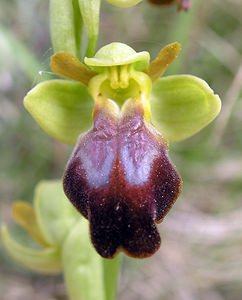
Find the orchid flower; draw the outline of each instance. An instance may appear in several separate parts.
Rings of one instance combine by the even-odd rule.
[[[161,222],[179,195],[182,184],[180,176],[168,155],[168,146],[170,142],[180,141],[193,135],[209,124],[219,113],[221,105],[220,99],[202,79],[189,75],[182,75],[162,77],[168,66],[177,56],[181,47],[177,42],[163,48],[155,59],[150,63],[150,54],[144,51],[138,53],[125,44],[115,42],[101,48],[94,57],[86,57],[83,63],[69,52],[58,52],[52,57],[51,64],[52,70],[57,74],[72,80],[52,80],[41,83],[28,93],[24,101],[25,106],[42,128],[52,136],[66,143],[76,144],[64,174],[63,184],[66,195],[81,214],[89,220],[92,242],[98,253],[105,258],[112,258],[120,249],[130,256],[139,258],[151,256],[159,247],[161,242],[156,223]]]
[[[110,260],[105,260],[100,257],[93,248],[89,238],[88,223],[77,211],[71,204],[66,197],[63,191],[61,180],[53,180],[51,181],[42,181],[36,186],[32,205],[25,201],[17,201],[12,204],[12,216],[16,223],[27,233],[23,242],[15,232],[6,225],[1,225],[0,235],[1,241],[11,258],[21,265],[28,269],[41,274],[50,275],[54,275],[63,273],[69,300],[79,300],[83,299],[90,300],[96,299],[101,300],[113,300],[116,293],[118,273],[120,262],[120,257]]]

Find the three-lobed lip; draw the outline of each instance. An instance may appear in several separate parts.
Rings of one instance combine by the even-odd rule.
[[[181,188],[181,179],[174,166],[169,159],[166,142],[153,126],[144,119],[142,106],[131,99],[133,103],[129,109],[123,112],[111,112],[109,105],[116,105],[110,100],[105,100],[107,105],[97,107],[94,113],[94,123],[93,128],[81,136],[71,157],[64,175],[64,191],[74,205],[90,222],[91,237],[95,248],[100,255],[106,258],[112,258],[120,249],[130,256],[140,258],[149,256],[158,250],[161,242],[160,237],[155,223],[161,222],[179,195]]]

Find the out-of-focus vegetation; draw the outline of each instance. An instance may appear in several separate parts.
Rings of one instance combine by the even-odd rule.
[[[182,195],[160,227],[163,243],[159,252],[149,259],[141,260],[125,259],[120,282],[119,299],[140,300],[241,300],[242,290],[242,122],[242,101],[241,96],[242,74],[242,2],[238,0],[192,0],[192,10],[176,14],[176,7],[163,8],[152,6],[146,1],[132,8],[126,9],[116,8],[103,2],[102,8],[99,47],[114,40],[126,43],[138,50],[148,50],[154,58],[162,46],[177,40],[183,44],[183,52],[169,70],[169,74],[188,73],[204,78],[220,96],[223,102],[223,108],[220,116],[214,123],[191,139],[171,146],[171,155],[184,180],[184,189]],[[10,204],[17,199],[31,200],[34,187],[39,180],[61,177],[71,148],[51,139],[41,130],[23,108],[22,100],[27,91],[37,83],[48,78],[54,78],[54,74],[49,74],[49,60],[51,53],[48,23],[48,1],[32,0],[1,0],[0,5],[0,170],[0,221],[10,222]],[[33,299],[66,299],[61,277],[45,277],[30,273],[18,266],[7,257],[0,244],[0,300]]]

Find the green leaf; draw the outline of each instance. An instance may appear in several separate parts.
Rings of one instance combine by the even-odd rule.
[[[79,4],[83,21],[85,28],[87,32],[88,40],[88,44],[86,52],[86,55],[91,57],[95,54],[96,46],[99,30],[99,24],[100,4],[101,0],[87,0],[89,1],[83,0],[79,0]]]
[[[51,34],[52,44],[55,52],[62,51],[66,51],[76,56],[80,55],[79,54],[79,48],[80,38],[77,38],[77,35],[75,26],[78,25],[78,20],[74,20],[77,16],[74,12],[72,0],[50,0],[50,20]]]
[[[3,244],[6,249],[11,257],[19,263],[31,270],[39,272],[45,274],[55,274],[61,272],[61,267],[60,252],[58,248],[54,247],[47,248],[40,250],[29,248],[22,245],[15,241],[10,235],[6,227],[2,225],[1,231],[1,235]]]
[[[135,5],[142,1],[143,0],[108,0],[106,1],[115,6],[126,8],[124,7],[130,7]]]
[[[90,241],[88,220],[83,219],[75,225],[76,226],[68,236],[63,246],[62,257],[63,271],[68,293],[70,300],[105,300],[105,294],[103,274],[103,260],[95,251]]]
[[[52,136],[64,142],[64,143],[75,144],[76,140],[81,133],[86,131],[92,125],[92,118],[93,102],[85,86],[80,83],[64,80],[51,80],[39,84],[28,93],[25,98],[24,101],[25,108],[29,111],[36,121],[41,127],[45,131]]]
[[[62,181],[43,181],[38,184],[36,188],[34,200],[34,206],[36,214],[37,221],[40,229],[48,242],[53,245],[61,245],[66,236],[72,229],[77,221],[81,217],[79,213],[68,200],[63,191]]]
[[[152,122],[157,129],[171,142],[182,140],[187,138],[193,135],[209,124],[219,113],[221,108],[221,102],[219,96],[214,94],[212,90],[205,81],[194,76],[186,75],[180,75],[178,76],[173,76],[165,77],[156,82],[154,85],[151,98],[151,102]]]
[[[120,266],[122,258],[122,255],[120,254],[115,257],[116,258],[110,259],[103,259],[104,275],[105,286],[106,296],[106,300],[112,300],[116,299],[116,297],[118,282]]]

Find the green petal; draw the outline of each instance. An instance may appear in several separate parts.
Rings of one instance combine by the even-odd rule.
[[[70,300],[84,299],[87,300],[105,300],[105,294],[103,272],[103,260],[95,251],[90,241],[89,232],[89,226],[88,221],[83,218],[76,226],[68,236],[63,246],[62,257],[64,276]]]
[[[128,7],[133,6],[137,4],[143,0],[108,0],[106,1],[115,6],[122,7]]]
[[[86,54],[88,56],[93,56],[95,52],[96,48],[96,44],[98,36],[99,28],[99,24],[100,4],[100,0],[79,0],[79,4],[84,25],[87,32],[88,40],[88,44]]]
[[[52,71],[61,76],[62,76],[75,80],[79,81],[86,85],[89,83],[90,79],[96,75],[96,73],[90,70],[87,66],[80,62],[78,58],[74,56],[67,52],[58,52],[51,57],[51,67]]]
[[[152,118],[152,122],[157,129],[171,142],[182,140],[187,138],[193,135],[209,124],[219,113],[221,108],[221,102],[219,96],[214,94],[213,90],[208,85],[205,81],[194,76],[186,75],[182,75],[178,76],[171,76],[163,78],[156,82],[153,87],[151,103]]]
[[[24,101],[25,108],[29,111],[39,125],[50,135],[66,143],[74,144],[80,133],[84,132],[91,126],[92,118],[93,102],[85,86],[80,83],[63,80],[54,80],[48,81],[39,84],[28,93],[25,98]]]
[[[42,233],[37,223],[36,216],[35,212],[32,206],[26,202],[20,201],[18,201],[13,203],[12,210],[12,214],[15,221],[18,224],[27,231],[30,236],[39,244],[44,246],[48,246],[48,243]]]
[[[28,268],[34,271],[39,272],[45,274],[55,274],[60,272],[61,270],[60,253],[58,249],[53,247],[54,248],[47,248],[42,250],[32,249],[24,246],[15,241],[10,235],[6,227],[2,225],[1,231],[1,235],[3,244],[11,257],[19,263]]]
[[[74,55],[78,56],[79,48],[78,50],[79,45],[79,41],[77,38],[75,26],[76,23],[72,0],[50,0],[50,22],[51,32],[52,44],[55,52],[60,51],[66,51]]]
[[[176,59],[178,55],[181,50],[181,46],[178,42],[174,42],[162,48],[158,55],[151,63],[147,71],[147,73],[150,77],[153,82],[159,79],[164,73],[170,64]]]
[[[78,212],[69,201],[63,192],[62,181],[42,181],[37,185],[35,193],[34,202],[34,206],[39,227],[48,242],[53,245],[60,245],[68,233],[73,227],[76,222],[80,219],[80,215]]]

